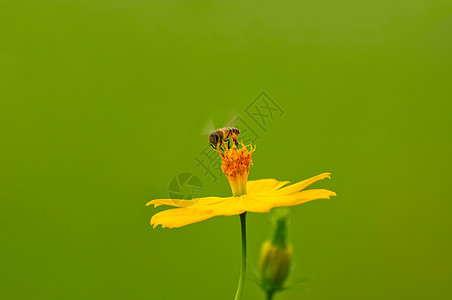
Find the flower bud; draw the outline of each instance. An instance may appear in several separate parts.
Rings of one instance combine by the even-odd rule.
[[[259,270],[261,282],[263,289],[269,291],[276,291],[283,288],[283,284],[289,274],[292,252],[292,246],[287,241],[287,219],[284,217],[280,217],[276,222],[275,232],[272,241],[268,240],[262,245],[259,264]]]

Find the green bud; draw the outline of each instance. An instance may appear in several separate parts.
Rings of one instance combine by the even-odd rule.
[[[277,219],[274,234],[272,240],[268,240],[262,245],[259,264],[259,270],[261,282],[263,289],[267,291],[276,291],[282,289],[284,282],[289,274],[292,252],[292,246],[287,241],[287,220],[284,216]]]

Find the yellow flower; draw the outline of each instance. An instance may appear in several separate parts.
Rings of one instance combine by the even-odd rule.
[[[299,205],[317,199],[328,199],[332,196],[337,196],[334,192],[324,189],[317,189],[303,190],[316,181],[331,177],[329,173],[324,173],[288,186],[289,181],[280,181],[273,179],[247,180],[252,160],[251,156],[254,149],[250,146],[246,146],[242,144],[238,147],[233,147],[222,152],[218,151],[222,160],[222,169],[228,179],[233,193],[232,197],[207,197],[188,200],[158,199],[150,201],[146,205],[154,205],[154,207],[165,205],[173,206],[178,208],[166,210],[155,214],[151,219],[151,224],[154,228],[159,225],[170,228],[175,228],[202,221],[217,216],[226,216],[239,215],[245,212],[256,212],[261,213],[268,212],[273,208]]]

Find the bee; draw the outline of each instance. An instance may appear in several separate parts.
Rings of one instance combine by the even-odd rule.
[[[209,136],[209,143],[211,147],[215,150],[220,149],[225,145],[227,140],[227,146],[229,150],[231,147],[230,141],[231,137],[233,141],[236,146],[238,146],[237,136],[240,132],[238,128],[232,127],[225,127],[223,128],[217,129],[212,132]]]

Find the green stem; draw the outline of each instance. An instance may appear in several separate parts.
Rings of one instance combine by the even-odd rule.
[[[269,300],[272,300],[273,299],[274,291],[267,291],[267,298],[265,299]]]
[[[241,269],[240,274],[239,281],[235,297],[234,299],[237,300],[241,299],[241,297],[244,285],[245,280],[246,268],[246,212],[240,214],[241,227],[242,247]]]

